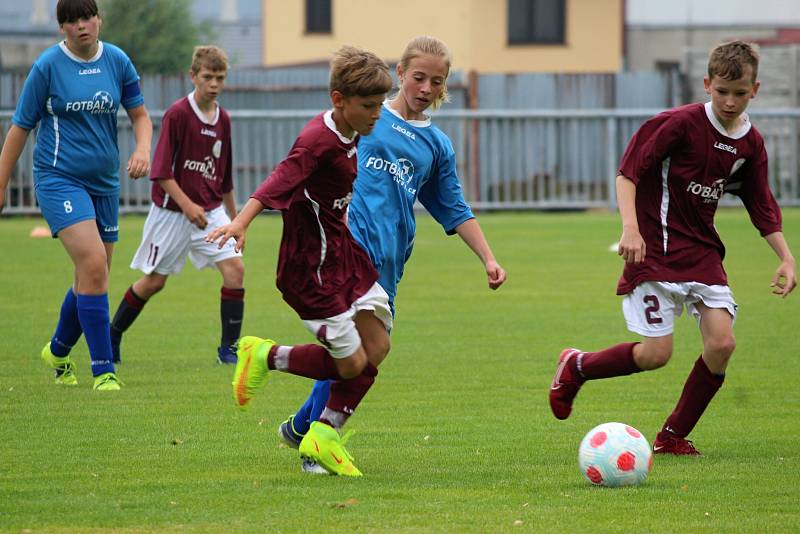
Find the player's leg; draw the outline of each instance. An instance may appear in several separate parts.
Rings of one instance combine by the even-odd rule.
[[[736,306],[728,288],[724,286],[706,286],[706,292],[703,296],[704,301],[699,301],[690,307],[690,311],[698,318],[704,346],[703,353],[696,361],[686,381],[681,395],[675,408],[666,421],[654,444],[654,452],[684,455],[695,455],[699,454],[691,442],[685,439],[695,426],[724,381],[727,363],[735,348],[735,338],[733,332],[733,326],[736,310]]]
[[[218,362],[235,364],[237,360],[236,353],[236,342],[240,337],[243,319],[245,291],[243,285],[245,268],[241,257],[233,257],[216,263],[223,277],[223,285],[220,292],[220,303],[221,337],[218,349]]]
[[[111,324],[110,330],[112,346],[113,359],[115,363],[121,362],[120,347],[123,335],[139,316],[149,299],[165,287],[168,276],[155,272],[151,272],[133,283],[126,291],[118,306]]]
[[[558,366],[550,387],[549,401],[553,414],[559,419],[569,418],[574,400],[585,381],[627,375],[657,368],[666,364],[672,354],[674,319],[680,308],[672,287],[668,284],[645,282],[623,298],[623,311],[629,330],[642,336],[642,342],[631,342],[619,344],[597,352],[586,352],[573,348],[564,349],[559,355]]]
[[[243,286],[245,270],[241,252],[236,252],[234,240],[228,240],[221,249],[216,243],[206,243],[205,238],[209,232],[230,222],[229,217],[222,206],[206,212],[207,226],[204,230],[191,226],[191,242],[188,252],[188,257],[197,269],[216,267],[220,271],[223,281],[220,293],[220,309],[221,331],[220,343],[217,349],[217,362],[234,364],[237,362],[236,343],[240,336],[243,318],[245,290]]]

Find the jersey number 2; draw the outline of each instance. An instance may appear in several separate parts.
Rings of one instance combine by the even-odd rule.
[[[654,314],[659,311],[660,307],[658,298],[654,295],[647,295],[643,297],[643,301],[647,306],[645,309],[645,316],[648,324],[658,324],[663,322],[662,318]]]

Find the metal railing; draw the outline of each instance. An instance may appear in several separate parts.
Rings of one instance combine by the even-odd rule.
[[[615,207],[614,182],[618,163],[629,139],[643,121],[662,110],[654,109],[591,110],[450,110],[437,112],[433,121],[452,139],[458,158],[458,169],[465,195],[475,209],[551,209]],[[234,110],[230,112],[233,127],[234,175],[237,201],[240,206],[258,185],[285,156],[303,125],[319,111],[306,110]],[[751,110],[751,118],[764,137],[770,160],[769,175],[771,187],[782,206],[800,206],[800,164],[797,157],[800,144],[800,108]],[[118,128],[121,168],[120,212],[147,212],[150,200],[150,183],[145,179],[134,181],[125,178],[124,166],[134,146],[134,138],[128,118],[121,114]],[[4,214],[28,214],[37,212],[33,183],[32,162],[33,143],[29,140],[11,178]],[[4,135],[10,125],[12,111],[0,112],[0,133]],[[156,141],[162,112],[152,112]],[[738,202],[728,198],[727,203]]]

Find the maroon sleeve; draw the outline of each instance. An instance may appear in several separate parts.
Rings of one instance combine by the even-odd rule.
[[[782,217],[780,209],[769,187],[768,180],[768,156],[762,140],[759,135],[759,146],[755,160],[747,162],[732,178],[743,183],[738,194],[746,208],[753,224],[759,231],[762,237],[782,230]],[[742,172],[742,176],[735,176]]]
[[[173,166],[174,156],[179,147],[179,132],[182,131],[181,125],[180,114],[174,112],[173,108],[169,108],[162,118],[161,128],[153,157],[150,175],[150,180],[171,179],[175,178]]]
[[[675,146],[680,142],[684,135],[684,127],[679,115],[671,112],[664,112],[644,122],[632,137],[621,160],[618,175],[622,175],[637,184],[655,167],[661,164],[663,160],[667,158]]]
[[[233,182],[232,171],[233,167],[232,154],[233,153],[232,144],[231,127],[229,115],[221,109],[224,123],[224,133],[225,131],[223,142],[226,149],[223,153],[225,173],[222,180],[221,189],[222,193],[227,193],[232,191],[234,187]]]
[[[288,209],[296,197],[302,198],[301,186],[316,169],[318,164],[318,157],[311,149],[295,143],[288,155],[256,190],[251,197],[259,201],[268,208],[279,210]]]

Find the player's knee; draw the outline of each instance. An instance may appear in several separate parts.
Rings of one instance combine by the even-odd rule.
[[[346,358],[337,361],[337,367],[340,377],[345,380],[352,379],[362,374],[368,363],[365,353],[361,349],[360,351]]]
[[[76,266],[77,276],[82,291],[88,291],[92,292],[105,290],[107,286],[108,274],[108,268],[105,254],[95,254],[83,260],[80,264]]]
[[[376,367],[381,364],[388,354],[391,348],[391,343],[389,338],[387,335],[386,338],[378,341],[371,349],[369,355],[369,359],[370,363],[376,366]]]
[[[239,258],[235,258],[227,263],[224,270],[222,270],[223,282],[225,287],[236,288],[243,288],[245,271],[244,264]]]
[[[640,357],[636,359],[637,366],[646,371],[660,368],[666,365],[670,360],[672,353],[671,347],[655,347],[642,351]]]
[[[736,347],[735,337],[731,334],[727,335],[717,336],[707,340],[705,344],[705,352],[715,354],[726,361],[730,358]]]

